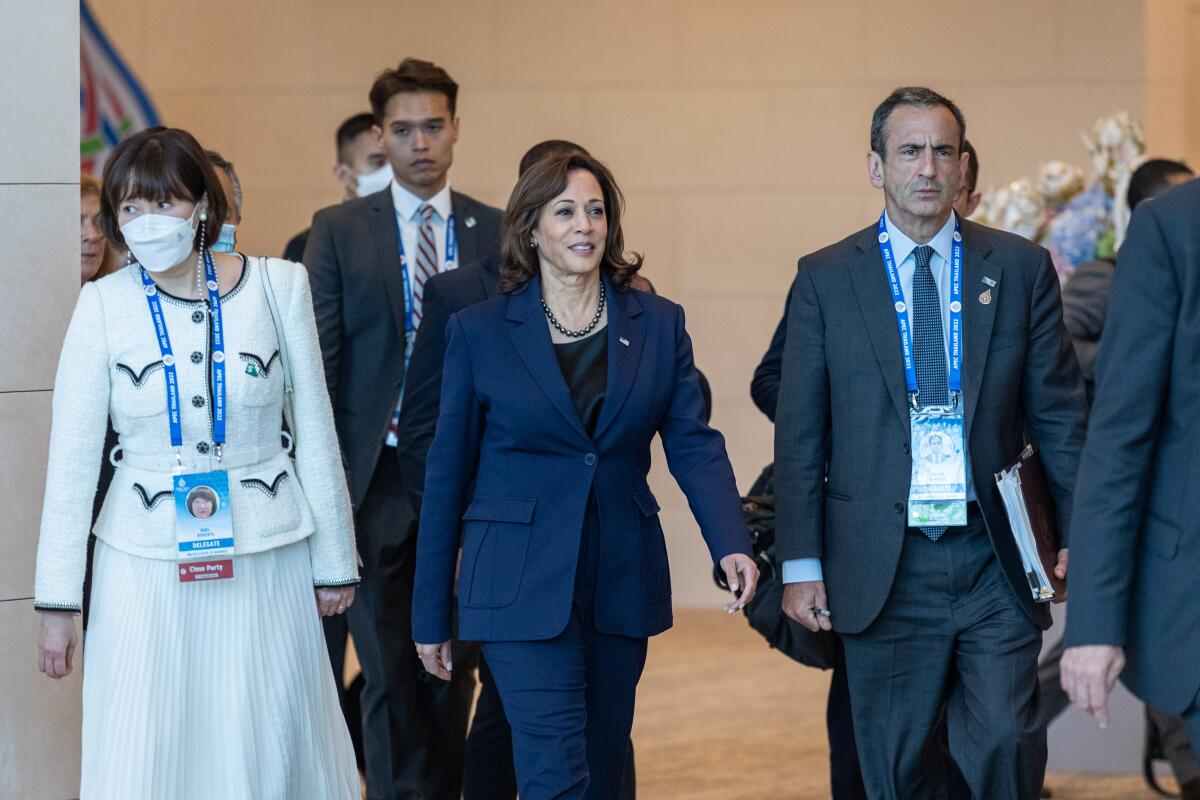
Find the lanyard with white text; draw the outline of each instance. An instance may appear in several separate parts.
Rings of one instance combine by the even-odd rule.
[[[405,330],[410,335],[415,332],[414,307],[411,278],[409,273],[403,239],[403,229],[398,225],[398,237],[400,261],[405,293]],[[456,261],[456,251],[457,247],[455,225],[455,217],[452,212],[446,223],[445,240],[445,269],[452,269]]]
[[[226,438],[225,395],[225,364],[221,308],[218,282],[211,254],[205,251],[206,285],[212,324],[212,360],[214,399],[212,419],[213,439],[216,455],[220,458]],[[177,460],[181,462],[183,441],[179,395],[179,385],[173,352],[157,287],[146,270],[142,268],[141,273],[157,341],[161,352],[165,378],[171,446],[175,451]]]
[[[895,309],[903,356],[907,391],[914,408],[917,403],[918,384],[915,366],[911,330],[905,300],[886,225],[886,210],[880,217],[878,225],[878,240],[887,275]],[[959,221],[955,214],[955,228],[953,236],[951,260],[950,317],[950,336],[948,386],[952,401],[955,405],[962,390],[961,363],[962,322],[961,317],[962,305],[961,301],[962,239]]]

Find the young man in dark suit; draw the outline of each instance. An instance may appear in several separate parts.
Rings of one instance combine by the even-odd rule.
[[[457,85],[443,69],[429,62],[407,59],[379,76],[369,92],[376,132],[396,177],[383,191],[321,210],[315,216],[303,259],[309,271],[327,379],[355,508],[364,584],[348,618],[365,679],[362,699],[367,792],[369,800],[458,796],[477,648],[464,646],[456,659],[463,666],[448,685],[424,677],[412,645],[411,612],[417,518],[402,480],[396,450],[396,429],[413,342],[422,322],[425,283],[438,273],[498,252],[500,211],[450,189],[447,177],[460,125],[456,112]]]
[[[1072,493],[1083,436],[1085,405],[1082,379],[1063,326],[1057,279],[1048,252],[1023,239],[957,219],[952,209],[966,175],[965,121],[954,103],[927,88],[896,89],[874,112],[867,169],[872,185],[884,190],[886,211],[877,224],[800,260],[791,300],[776,424],[777,555],[783,562],[785,613],[811,629],[835,629],[843,639],[855,730],[872,731],[857,741],[866,790],[870,797],[903,798],[936,796],[938,771],[929,767],[927,744],[944,706],[951,754],[975,797],[1036,798],[1044,778],[1046,735],[1036,727],[1037,655],[1051,615],[1033,599],[998,491],[990,478],[1020,454],[1026,433],[1039,448],[1058,508],[1060,530],[1069,530]],[[953,482],[913,481],[946,455],[923,446],[937,429],[951,432],[958,464]],[[1066,578],[1065,549],[1055,571]]]

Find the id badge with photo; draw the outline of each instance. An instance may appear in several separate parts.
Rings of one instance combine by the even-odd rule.
[[[964,419],[960,407],[931,407],[910,411],[912,467],[908,509],[908,524],[912,527],[939,526],[961,526],[967,523]]]
[[[178,474],[173,477],[173,489],[175,508],[175,529],[180,583],[233,578],[234,537],[227,471],[212,472]]]

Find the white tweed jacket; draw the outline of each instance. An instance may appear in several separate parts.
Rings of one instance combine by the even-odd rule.
[[[296,432],[294,462],[280,444],[284,385],[276,331],[255,259],[247,259],[239,283],[222,298],[226,362],[226,459],[218,464],[211,441],[211,347],[205,302],[179,299],[160,292],[180,385],[184,467],[193,472],[227,468],[237,555],[261,552],[309,537],[314,585],[329,587],[359,582],[351,506],[322,365],[307,274],[302,265],[270,258],[270,277],[279,308],[293,378]],[[88,535],[108,416],[130,461],[175,459],[170,443],[163,364],[138,267],[133,265],[82,288],[63,344],[53,396],[53,418],[35,585],[35,608],[80,610]],[[119,462],[93,532],[113,548],[151,559],[176,560],[172,476],[169,467]]]

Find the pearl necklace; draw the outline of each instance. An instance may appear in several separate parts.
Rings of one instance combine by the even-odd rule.
[[[567,337],[576,338],[581,338],[592,332],[600,321],[606,302],[606,290],[603,282],[601,281],[597,309],[589,324],[578,331],[566,329],[557,319],[545,301],[544,297],[541,298],[541,304],[550,323],[554,328]]]

